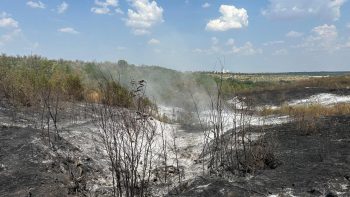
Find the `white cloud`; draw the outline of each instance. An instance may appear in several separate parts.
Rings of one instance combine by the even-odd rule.
[[[153,38],[149,40],[148,43],[150,45],[156,45],[160,44],[160,41],[154,38]]]
[[[346,26],[346,27],[350,29],[350,24],[349,22]]]
[[[295,38],[303,36],[303,33],[295,31],[291,31],[287,33],[286,36],[286,37]]]
[[[121,14],[123,15],[124,13],[120,8],[116,8],[115,11],[116,13]]]
[[[220,12],[222,16],[218,17],[220,18],[214,19],[209,21],[206,26],[206,30],[217,31],[226,31],[232,29],[237,29],[242,28],[248,26],[248,16],[247,12],[244,8],[238,9],[235,6],[231,5],[221,5],[219,11]]]
[[[20,28],[19,27],[19,23],[8,14],[6,12],[2,12],[0,16],[0,28],[5,28],[5,31],[8,31],[3,34],[3,35],[0,36],[0,45],[5,45],[6,43],[11,41],[22,32]]]
[[[92,9],[91,7],[91,12],[95,13],[96,14],[106,14],[110,13],[110,9],[106,7],[102,7],[96,8],[98,7],[93,7]]]
[[[150,34],[150,31],[145,29],[134,29],[133,31],[134,35],[143,35]]]
[[[0,45],[5,45],[6,43],[11,41],[15,39],[13,38],[15,38],[20,35],[21,31],[21,29],[17,28],[13,30],[11,30],[11,31],[4,34],[0,36]]]
[[[216,45],[220,42],[219,41],[216,37],[212,37],[211,39],[212,45]]]
[[[29,1],[26,3],[29,7],[33,8],[37,8],[44,9],[46,8],[46,5],[40,1],[35,2],[37,1]]]
[[[336,26],[332,25],[323,24],[325,25],[314,27],[312,30],[312,32],[316,35],[317,39],[318,37],[324,39],[332,39],[332,40],[337,38],[338,34]]]
[[[219,52],[221,51],[221,47],[219,45],[219,39],[215,37],[212,37],[211,40],[211,47],[210,51],[215,52]]]
[[[262,49],[255,48],[251,42],[247,42],[242,46],[232,46],[231,50],[229,52],[234,54],[247,55],[253,55],[260,54],[262,53]]]
[[[38,42],[34,42],[36,43],[33,43],[31,47],[32,49],[36,49],[40,46]]]
[[[348,40],[345,45],[346,48],[350,48],[350,38],[349,36]]]
[[[349,38],[344,47],[346,48],[350,48],[350,38]]]
[[[20,27],[20,25],[16,20],[11,17],[11,15],[6,13],[7,12],[4,12],[0,13],[0,48],[5,47],[13,42],[19,44],[24,47],[22,48],[24,49],[32,51],[39,47],[39,45],[37,42],[33,43],[28,39],[26,37],[23,33]]]
[[[206,3],[202,4],[202,8],[208,8],[212,5],[211,4],[210,5],[207,1]]]
[[[231,38],[227,40],[226,45],[227,45],[231,46],[235,44],[235,40]]]
[[[116,0],[106,0],[106,3],[105,4],[112,6],[118,6],[118,1]]]
[[[263,43],[264,46],[270,46],[283,44],[286,42],[282,40],[277,40],[275,41],[271,41]]]
[[[267,8],[262,11],[263,15],[270,18],[284,19],[295,18],[299,18],[311,16],[321,17],[333,20],[338,20],[341,14],[340,10],[342,6],[347,0],[294,0],[290,1],[284,0],[269,0],[269,4]]]
[[[279,49],[275,51],[271,54],[277,56],[283,55],[287,55],[288,53],[289,52],[285,49]]]
[[[203,50],[199,48],[196,48],[192,50],[192,52],[197,53],[203,53],[204,51]]]
[[[57,12],[61,14],[63,13],[68,9],[69,5],[64,1],[63,0],[62,4],[60,4],[57,8]]]
[[[122,51],[126,49],[127,48],[123,46],[119,46],[116,48],[118,51]]]
[[[195,48],[195,49],[191,51],[195,53],[200,53],[210,55],[214,54],[227,55],[254,55],[263,53],[262,49],[256,48],[255,48],[251,42],[247,42],[241,46],[236,45],[235,40],[231,38],[227,40],[225,44],[220,44],[219,39],[215,38],[217,37],[212,37],[211,40],[211,45],[209,49],[205,49]]]
[[[150,33],[149,29],[156,24],[164,22],[163,17],[163,8],[157,5],[156,1],[142,0],[131,0],[132,2],[132,6],[135,10],[129,9],[128,10],[128,17],[126,20],[126,24],[127,26],[132,28],[135,35],[140,35],[146,34]]]
[[[311,35],[306,38],[303,42],[303,43],[297,46],[297,47],[304,48],[310,51],[325,51],[332,52],[341,48],[341,46],[339,43],[338,36],[338,32],[336,27],[337,26],[324,24],[325,25],[314,27],[311,32]]]
[[[111,9],[115,9],[116,13],[120,13],[121,10],[118,7],[118,0],[104,0],[106,1],[95,0],[95,7],[92,7],[90,11],[96,14],[111,14]]]
[[[118,5],[118,0],[104,0],[106,1],[95,0],[95,4],[98,6],[105,7],[111,6],[113,7],[117,7]]]
[[[338,36],[338,34],[336,26],[332,25],[330,25],[324,24],[326,25],[319,26],[312,29],[312,31],[313,35],[308,38],[309,43],[314,43],[322,48],[329,49],[333,48],[334,45],[337,40]]]
[[[158,53],[158,54],[162,52],[160,49],[154,49],[153,51],[154,53]]]
[[[58,29],[59,32],[73,34],[78,34],[80,33],[73,28],[71,27],[66,27]]]
[[[12,18],[10,17],[2,17],[4,18],[0,18],[0,27],[11,28],[18,28],[18,22]]]

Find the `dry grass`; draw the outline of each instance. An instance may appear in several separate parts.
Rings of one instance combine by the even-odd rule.
[[[322,121],[319,121],[320,118],[325,116],[344,115],[350,115],[350,103],[339,103],[334,105],[329,106],[325,106],[320,104],[302,105],[291,106],[287,105],[283,105],[279,108],[274,109],[266,108],[261,111],[261,115],[288,115],[293,118],[296,122],[296,129],[301,133],[305,135],[310,135],[308,134],[316,133],[320,124],[322,124]]]
[[[320,77],[304,76],[285,76],[281,75],[283,76],[276,76],[269,78],[261,78],[262,80],[252,79],[252,81],[263,82],[263,80],[265,80],[265,82],[271,82],[269,85],[268,83],[266,87],[261,87],[257,86],[257,89],[250,90],[250,91],[254,91],[258,90],[262,91],[267,90],[284,90],[296,88],[298,89],[307,87],[318,88],[331,89],[336,90],[349,89],[350,87],[350,75],[336,76],[324,76]]]
[[[349,88],[350,86],[350,75],[345,75],[343,76],[324,77],[316,78],[312,78],[305,80],[301,80],[296,83],[296,86],[299,87],[320,87],[338,89],[345,88]]]

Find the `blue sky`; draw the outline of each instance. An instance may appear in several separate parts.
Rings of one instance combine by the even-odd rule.
[[[350,70],[350,3],[345,0],[218,0],[102,0],[0,0],[0,52],[12,55],[22,55],[37,54],[49,58],[94,61],[116,61],[120,59],[124,59],[133,64],[157,65],[183,71],[204,70],[213,70],[219,68],[219,59],[226,69],[235,72],[263,72]]]

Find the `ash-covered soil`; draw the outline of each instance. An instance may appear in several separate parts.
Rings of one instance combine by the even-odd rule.
[[[48,148],[41,136],[41,132],[35,129],[10,126],[0,126],[0,196],[19,196],[23,197],[28,196],[39,196],[46,197],[77,196],[89,194],[86,188],[86,180],[94,176],[91,162],[88,158],[82,159],[73,157],[73,152],[79,152],[78,149],[62,139],[54,141],[53,148]],[[60,153],[70,153],[71,155],[62,154]]]
[[[53,166],[44,163],[41,161],[50,160],[50,154],[33,142],[38,137],[38,131],[28,128],[10,127],[2,126],[0,129],[0,167],[1,165],[0,174],[0,192],[2,196],[28,196],[31,194],[37,196],[59,196],[63,193],[68,193],[65,187],[62,183],[63,175],[54,171]]]
[[[296,123],[289,123],[267,127],[265,137],[271,139],[272,134],[278,145],[275,152],[281,165],[274,169],[266,169],[257,171],[253,174],[249,174],[245,177],[232,177],[230,181],[224,179],[211,177],[200,177],[186,182],[171,192],[169,196],[205,196],[209,197],[234,196],[339,196],[350,197],[350,117],[329,117],[322,119],[318,122],[318,127],[315,132],[307,135],[297,130]]]
[[[297,129],[296,123],[292,122],[279,125],[265,126],[264,130],[266,139],[274,139],[278,145],[275,152],[280,165],[273,169],[259,170],[245,176],[231,176],[229,179],[225,178],[204,176],[198,177],[201,171],[201,164],[195,164],[194,150],[198,148],[201,141],[199,133],[177,132],[178,142],[178,148],[182,151],[180,161],[185,158],[183,165],[196,166],[190,171],[184,172],[186,177],[198,176],[183,183],[175,189],[171,189],[169,196],[202,196],[206,197],[227,196],[285,196],[350,196],[350,116],[339,116],[337,117],[329,117],[319,120],[316,131],[307,135]],[[17,114],[17,125],[21,125],[21,127],[10,126],[11,116],[10,110],[0,107],[0,196],[88,196],[92,195],[103,196],[111,196],[109,182],[101,183],[101,180],[109,180],[106,175],[109,171],[108,166],[104,165],[102,151],[95,151],[97,142],[93,137],[93,131],[88,129],[92,126],[92,122],[88,124],[86,118],[78,124],[64,124],[65,130],[60,131],[62,138],[53,141],[53,149],[48,146],[46,134],[42,135],[40,130],[27,127],[31,115],[23,113]],[[261,132],[261,128],[257,126],[250,132],[255,133]],[[51,133],[52,140],[55,134]]]
[[[324,93],[329,93],[339,95],[350,95],[350,89],[333,89],[329,88],[311,87],[305,87],[301,88],[299,87],[297,88],[279,89],[269,90],[255,91],[243,93],[240,93],[239,95],[246,98],[253,104],[257,106],[266,105],[274,105],[278,106],[289,100],[293,100],[302,99],[306,98],[310,96],[319,94]]]

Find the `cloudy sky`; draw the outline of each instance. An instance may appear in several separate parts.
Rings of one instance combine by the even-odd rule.
[[[91,61],[115,61],[122,59],[135,64],[158,65],[179,70],[212,70],[218,68],[220,60],[226,69],[235,72],[270,72],[295,71],[350,70],[350,3],[345,0],[211,0],[73,0],[0,0],[0,53],[5,53],[11,55],[19,55],[38,54],[45,57],[52,58],[76,59]]]

